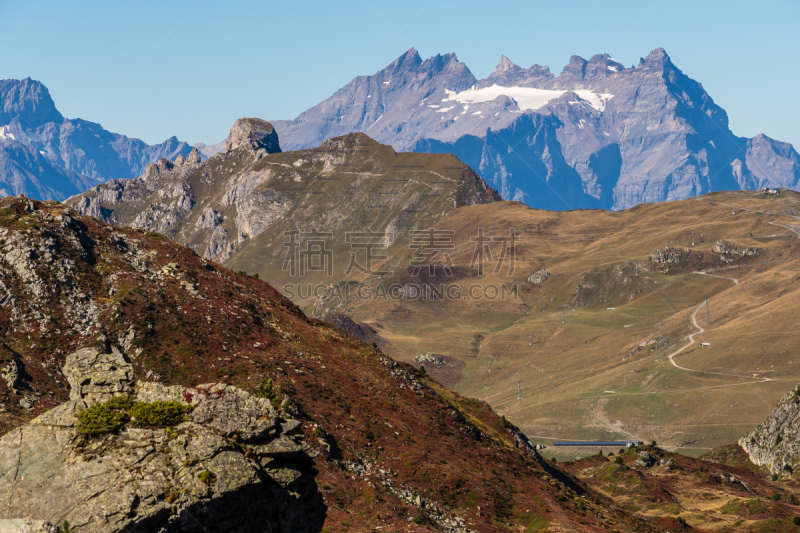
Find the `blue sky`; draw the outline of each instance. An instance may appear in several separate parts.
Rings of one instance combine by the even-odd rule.
[[[677,66],[704,85],[716,102],[728,111],[733,132],[743,137],[763,133],[800,147],[800,30],[800,3],[795,0],[730,1],[666,0],[626,1],[577,0],[488,2],[431,0],[395,2],[373,0],[284,2],[199,0],[37,1],[0,0],[0,78],[32,77],[46,83],[62,114],[97,121],[108,129],[154,143],[176,134],[183,141],[213,143],[223,139],[234,120],[243,115],[271,119],[290,118],[324,99],[355,76],[375,73],[413,45],[423,57],[454,51],[478,78],[488,75],[502,53],[524,68],[538,62],[558,73],[573,53],[587,58],[604,51],[628,66],[652,49],[663,46]]]

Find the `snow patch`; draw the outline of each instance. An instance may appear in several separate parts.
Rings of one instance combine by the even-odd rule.
[[[41,151],[40,149],[39,153],[42,155],[46,155],[46,152],[45,151]]]
[[[428,107],[433,108],[434,108],[434,109],[439,107],[439,105],[435,104],[429,104]]]
[[[2,126],[4,127],[0,127],[0,139],[5,139],[16,140],[14,135],[10,132],[8,126]]]
[[[383,82],[384,85],[388,85],[390,82],[391,81],[387,81]]]
[[[451,107],[447,107],[434,111],[437,113],[443,113],[451,110],[455,108],[452,105]]]
[[[506,96],[514,99],[521,110],[537,110],[545,106],[549,102],[563,95],[568,90],[554,90],[525,87],[506,87],[495,84],[490,87],[480,88],[471,88],[461,92],[457,92],[445,89],[447,97],[441,101],[455,101],[463,104],[489,102],[500,96]],[[594,108],[603,112],[606,102],[614,95],[609,93],[596,93],[587,89],[572,90],[582,99],[587,101]]]
[[[610,70],[614,72],[618,72],[618,68],[614,66],[608,66],[608,70]]]

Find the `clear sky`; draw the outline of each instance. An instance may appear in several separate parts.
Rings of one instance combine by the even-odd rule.
[[[97,121],[107,129],[155,143],[174,135],[188,142],[214,143],[224,139],[234,120],[242,115],[271,119],[289,118],[325,99],[355,76],[375,73],[413,45],[423,57],[454,51],[479,79],[488,75],[502,53],[524,68],[539,62],[558,74],[573,53],[587,58],[604,51],[626,65],[633,65],[652,48],[663,47],[684,73],[701,82],[716,102],[728,111],[733,132],[743,137],[763,133],[800,147],[800,30],[800,2],[796,0],[641,0],[637,1],[571,0],[489,2],[433,0],[355,0],[288,2],[194,0],[142,0],[88,1],[0,0],[0,78],[32,77],[46,84],[62,114]]]

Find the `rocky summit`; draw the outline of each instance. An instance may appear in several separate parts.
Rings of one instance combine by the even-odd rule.
[[[453,154],[480,173],[505,199],[519,200],[533,207],[556,210],[583,208],[623,209],[642,203],[684,199],[713,191],[775,187],[796,189],[800,183],[800,157],[791,145],[760,135],[750,139],[736,136],[729,128],[727,112],[716,104],[701,84],[684,74],[661,48],[653,50],[636,65],[625,67],[607,54],[598,54],[587,60],[575,55],[557,76],[546,66],[519,67],[502,55],[496,69],[486,78],[479,81],[454,54],[439,55],[423,60],[413,48],[374,75],[355,78],[329,98],[291,120],[275,122],[287,150],[317,146],[325,138],[360,131],[399,150]]]
[[[146,165],[163,157],[171,160],[180,155],[188,155],[192,148],[173,137],[157,145],[149,145],[140,140],[107,131],[99,124],[80,119],[67,119],[58,110],[48,90],[41,82],[27,78],[22,80],[12,79],[0,80],[0,196],[24,194],[34,198],[62,200],[101,182],[111,179],[132,178],[141,174]]]
[[[201,163],[196,159],[169,161],[165,159],[149,165],[141,179],[109,181],[67,201],[79,212],[118,225],[128,225],[159,232],[185,243],[206,259],[224,262],[227,266],[268,277],[275,284],[283,271],[275,270],[267,259],[286,255],[285,236],[295,230],[307,237],[315,230],[330,238],[329,247],[349,258],[348,232],[374,232],[386,244],[399,248],[407,245],[409,229],[433,227],[444,215],[458,207],[499,201],[501,197],[470,168],[453,156],[395,152],[390,146],[382,145],[361,132],[326,140],[318,148],[281,153],[276,132],[269,123],[254,119],[240,119],[233,125],[224,151]]]
[[[225,144],[225,152],[229,153],[239,148],[243,148],[257,152],[262,149],[268,154],[277,153],[281,152],[277,133],[271,124],[263,120],[255,118],[243,118],[237,120],[232,127]]]

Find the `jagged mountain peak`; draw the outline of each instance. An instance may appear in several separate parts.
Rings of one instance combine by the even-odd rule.
[[[505,55],[501,55],[497,66],[489,75],[490,78],[499,76],[513,70],[520,70],[520,67],[514,63]]]
[[[61,122],[64,118],[58,111],[47,87],[39,81],[27,77],[21,80],[15,79],[8,79],[0,80],[0,102],[3,106],[0,110],[0,126],[9,125],[15,118],[24,127],[36,127],[47,122]]]
[[[663,70],[668,65],[672,64],[669,56],[663,48],[655,48],[645,58],[641,58],[639,65],[648,68]]]
[[[421,57],[416,49],[412,47],[402,54],[385,68],[381,71],[394,71],[405,68],[416,68],[422,61]]]

